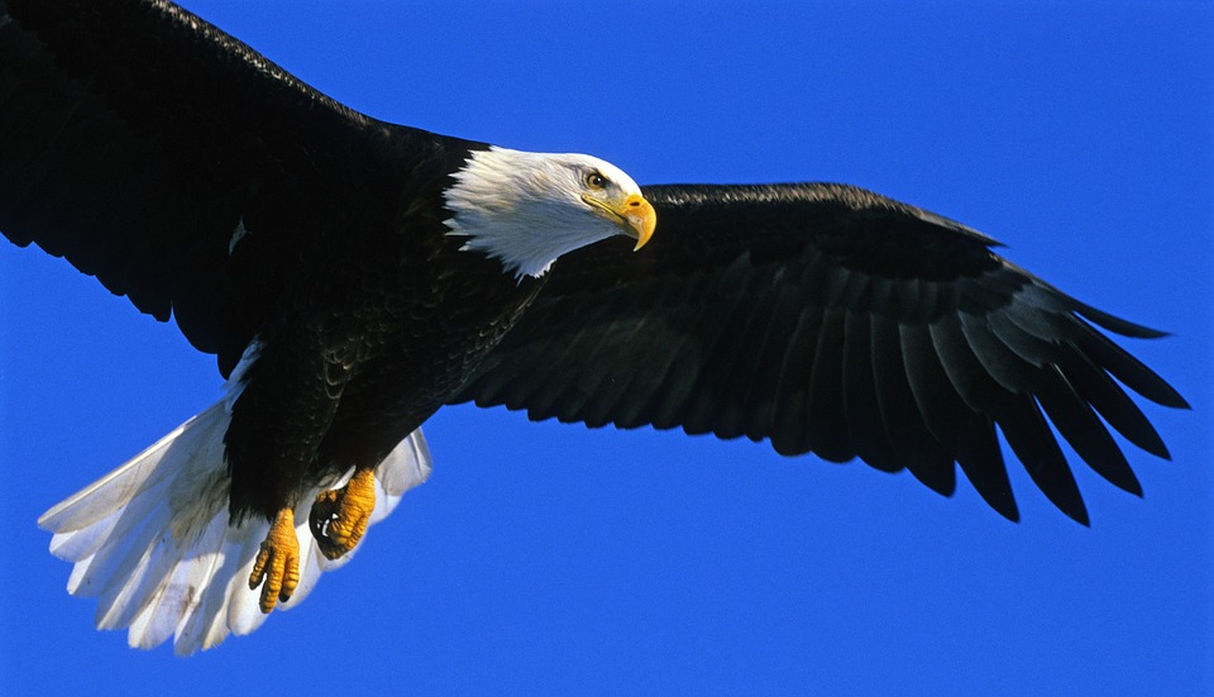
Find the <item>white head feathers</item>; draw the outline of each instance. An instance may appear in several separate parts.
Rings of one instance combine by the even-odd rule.
[[[560,255],[623,232],[620,218],[601,202],[638,199],[641,189],[626,173],[609,163],[589,155],[536,153],[494,147],[473,153],[464,167],[453,175],[456,183],[445,192],[446,207],[454,214],[447,222],[451,235],[468,237],[461,250],[476,251],[500,260],[506,272],[517,276],[541,276]]]

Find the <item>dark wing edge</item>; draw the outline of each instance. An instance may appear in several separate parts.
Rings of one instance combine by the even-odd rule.
[[[619,240],[608,240],[561,258],[535,304],[451,401],[526,410],[530,418],[632,428],[644,426],[769,441],[784,456],[811,453],[837,463],[857,457],[881,471],[905,470],[942,495],[954,492],[956,462],[981,496],[1005,518],[1019,518],[996,433],[997,426],[1037,486],[1067,516],[1088,525],[1088,514],[1050,422],[1086,464],[1119,488],[1141,496],[1141,486],[1105,423],[1138,447],[1162,458],[1170,457],[1158,433],[1118,383],[1163,406],[1187,408],[1187,403],[1168,383],[1089,324],[1135,338],[1164,335],[1084,305],[991,252],[997,242],[958,223],[855,187],[829,183],[754,186],[660,186],[644,190],[658,212],[659,229],[648,247],[635,255]]]
[[[399,193],[387,187],[402,147],[427,147],[442,137],[375,121],[343,106],[306,85],[242,43],[172,3],[152,0],[0,0],[0,231],[20,247],[34,243],[98,279],[113,293],[127,296],[138,309],[166,322],[172,314],[189,341],[202,351],[218,354],[221,373],[228,374],[297,264],[344,213],[331,201],[344,200],[347,210],[372,210],[395,204]]]

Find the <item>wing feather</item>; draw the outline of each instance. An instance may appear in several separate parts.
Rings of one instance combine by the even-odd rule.
[[[823,321],[823,310],[814,304],[801,312],[797,323],[791,334],[790,347],[783,366],[776,401],[773,431],[771,437],[773,446],[780,454],[791,455],[807,452],[808,447],[805,427],[811,377]]]
[[[823,323],[819,334],[811,376],[806,411],[806,421],[802,426],[808,436],[805,452],[814,452],[827,461],[844,462],[854,457],[856,453],[849,442],[842,377],[843,373],[844,326],[845,311],[838,307],[828,307],[824,314]]]
[[[1015,501],[1003,456],[995,435],[994,421],[991,417],[972,413],[960,436],[955,451],[956,460],[968,479],[981,496],[992,508],[1011,521],[1019,521],[1019,510]]]
[[[843,406],[850,440],[855,446],[858,456],[873,467],[890,472],[899,471],[906,463],[899,457],[885,428],[877,392],[875,372],[872,362],[872,341],[869,315],[849,312],[845,316],[843,349],[844,363],[842,372]]]
[[[929,328],[925,325],[902,325],[901,330],[901,344],[906,363],[907,376],[914,396],[926,424],[936,439],[950,449],[954,447],[959,435],[958,425],[968,423],[971,411],[957,392],[947,374],[935,349]]]
[[[1089,405],[1081,398],[1057,366],[1051,366],[1043,370],[1043,378],[1038,386],[1037,394],[1039,402],[1050,420],[1083,461],[1109,482],[1128,492],[1142,496],[1142,487],[1120,449],[1109,433],[1101,424]]]
[[[1138,338],[1163,334],[1093,309],[992,253],[995,241],[946,218],[855,188],[831,183],[755,186],[664,186],[645,189],[661,220],[657,236],[638,255],[613,239],[567,255],[557,263],[534,305],[453,399],[527,410],[531,417],[632,427],[644,425],[768,441],[782,455],[814,453],[831,462],[858,458],[886,472],[907,468],[917,480],[945,496],[955,490],[957,465],[986,502],[1010,520],[1020,517],[995,431],[998,427],[1038,488],[1067,515],[1086,524],[1088,514],[1051,422],[1081,460],[1114,485],[1138,495],[1142,488],[1103,421],[1148,453],[1168,455],[1155,429],[1110,374],[1131,390],[1165,406],[1186,407],[1184,400],[1160,377],[1087,323]]]
[[[881,418],[894,452],[907,469],[920,481],[944,483],[953,471],[953,458],[929,430],[915,401],[907,376],[897,323],[875,314],[870,319],[874,381]]]
[[[356,231],[380,232],[417,162],[444,161],[447,145],[463,154],[465,144],[418,130],[384,124],[341,105],[298,80],[244,44],[172,3],[151,1],[4,0],[8,20],[0,25],[0,232],[22,247],[33,243],[71,263],[161,322],[174,317],[186,337],[200,350],[216,354],[225,377],[295,276],[332,274]],[[341,244],[332,244],[331,230],[342,230]]]

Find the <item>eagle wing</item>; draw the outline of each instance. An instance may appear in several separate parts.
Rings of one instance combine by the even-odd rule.
[[[861,460],[884,471],[907,470],[932,489],[948,496],[955,488],[955,461],[988,504],[1010,520],[1019,518],[995,431],[996,424],[1041,491],[1067,515],[1086,524],[1088,516],[1071,471],[1048,423],[1052,423],[1085,462],[1113,485],[1140,495],[1140,484],[1101,419],[1145,451],[1166,458],[1169,452],[1153,427],[1113,378],[1155,403],[1184,408],[1188,405],[1165,381],[1090,325],[1135,338],[1163,335],[1084,305],[990,251],[997,242],[956,222],[855,187],[827,183],[760,186],[653,186],[643,192],[658,210],[658,229],[650,244],[635,255],[623,240],[608,240],[562,257],[537,300],[452,401],[525,409],[531,418],[631,428],[648,425],[732,438],[768,439],[779,454],[815,453],[830,461]]]
[[[308,264],[341,266],[335,257],[346,246],[332,244],[334,229],[347,236],[375,226],[350,224],[349,215],[387,219],[401,195],[393,169],[411,160],[401,148],[426,149],[441,137],[375,121],[339,104],[302,83],[242,43],[186,11],[164,2],[116,2],[0,0],[0,231],[19,246],[34,243],[96,277],[113,293],[127,295],[137,308],[165,322],[172,315],[194,347],[216,354],[226,377],[292,277],[324,278],[323,273],[308,273]]]

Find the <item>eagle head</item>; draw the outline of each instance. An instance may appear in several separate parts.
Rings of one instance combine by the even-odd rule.
[[[519,277],[543,275],[560,255],[612,236],[624,235],[636,240],[635,249],[640,249],[650,239],[656,224],[656,213],[631,177],[610,163],[588,155],[526,152],[493,147],[472,153],[462,168],[453,174],[454,184],[444,192],[446,208],[453,214],[447,221],[449,234],[467,238],[460,250],[479,252],[501,261],[505,272]]]

